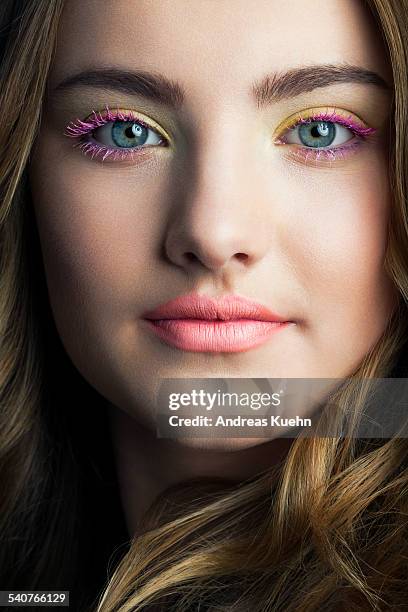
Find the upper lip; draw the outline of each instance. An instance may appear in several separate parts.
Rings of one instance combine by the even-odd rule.
[[[225,295],[216,297],[212,297],[196,293],[191,293],[187,295],[180,296],[165,303],[150,311],[144,313],[143,318],[151,320],[178,319],[223,320],[222,321],[245,319],[274,322],[284,322],[288,320],[273,312],[263,305],[245,297],[236,295]]]

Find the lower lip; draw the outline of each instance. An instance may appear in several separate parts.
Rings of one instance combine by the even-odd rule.
[[[274,334],[288,326],[290,322],[272,322],[246,319],[223,321],[213,321],[194,319],[164,319],[160,320],[146,320],[150,327],[158,337],[166,343],[181,350],[196,352],[242,352],[258,346],[264,343]]]

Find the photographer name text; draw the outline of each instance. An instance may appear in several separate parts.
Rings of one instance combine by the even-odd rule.
[[[278,415],[267,417],[259,417],[259,418],[239,416],[239,415],[232,417],[219,416],[215,419],[209,416],[197,415],[193,417],[181,417],[177,415],[171,415],[168,420],[170,426],[175,427],[269,427],[312,427],[312,422],[310,418],[303,418],[298,416],[291,418],[284,418]]]

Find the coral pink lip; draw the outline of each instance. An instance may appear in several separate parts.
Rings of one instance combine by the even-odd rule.
[[[223,296],[216,298],[195,293],[173,299],[151,311],[145,312],[142,316],[147,322],[151,330],[162,340],[166,343],[182,350],[197,352],[241,352],[257,346],[267,341],[272,334],[294,322],[286,319],[270,310],[261,304],[240,296],[232,295]]]

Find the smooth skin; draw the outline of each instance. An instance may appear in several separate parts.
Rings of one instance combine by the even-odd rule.
[[[30,180],[52,310],[63,345],[78,371],[109,403],[124,504],[130,531],[134,530],[143,509],[136,501],[136,492],[142,492],[146,502],[167,485],[191,475],[223,475],[241,479],[274,462],[288,441],[238,440],[174,442],[155,438],[155,397],[161,377],[203,377],[335,378],[350,375],[381,335],[395,304],[396,293],[384,269],[388,218],[391,204],[387,168],[387,131],[390,112],[390,93],[374,84],[348,82],[332,84],[260,107],[251,96],[252,84],[268,75],[311,65],[353,65],[372,71],[391,84],[391,76],[377,30],[365,6],[356,0],[323,0],[282,2],[278,0],[170,0],[129,2],[125,0],[67,0],[61,23],[42,124],[30,165]],[[241,353],[195,353],[174,348],[156,338],[141,317],[142,313],[191,290],[208,295],[239,294],[253,299],[296,322],[258,347]],[[139,160],[107,161],[84,155],[63,132],[68,124],[106,106],[140,112],[170,135],[169,147],[151,147]],[[352,113],[378,132],[350,153],[336,160],[302,158],[295,144],[275,144],[276,130],[289,116],[309,108],[331,106]],[[131,94],[84,85],[56,91],[57,84],[80,71],[104,67],[160,73],[184,90],[184,103],[176,110]]]

